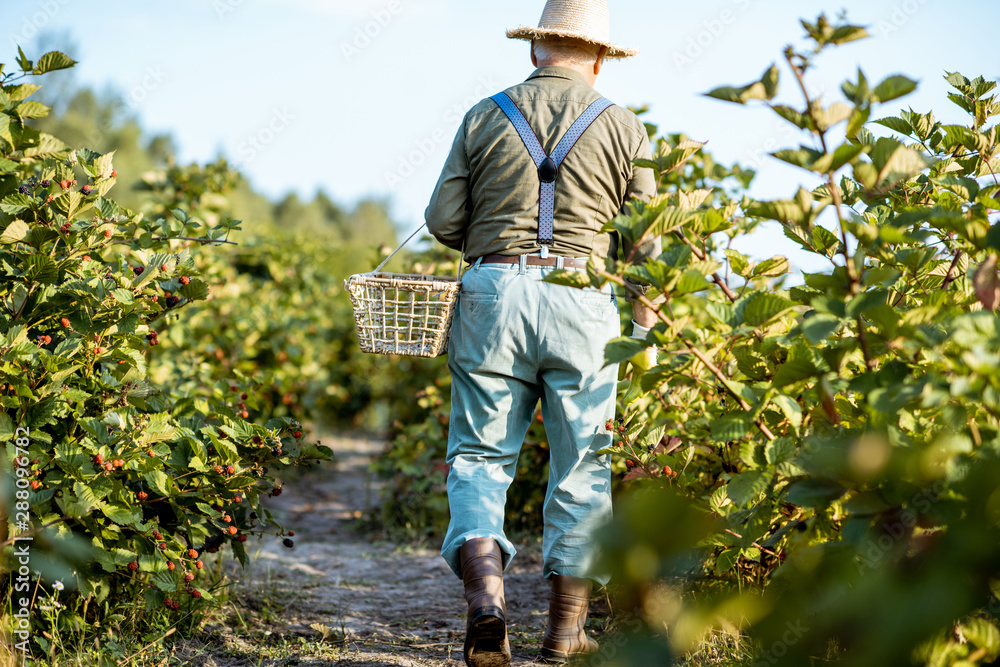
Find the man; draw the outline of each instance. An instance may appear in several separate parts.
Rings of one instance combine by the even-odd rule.
[[[656,190],[651,170],[632,166],[633,159],[651,157],[645,127],[633,113],[604,101],[593,87],[605,58],[625,58],[636,53],[610,43],[607,0],[548,0],[538,28],[508,30],[508,37],[531,41],[531,62],[538,68],[526,81],[474,106],[464,118],[425,215],[430,232],[445,246],[464,250],[471,265],[465,274],[448,347],[453,382],[448,454],[451,521],[441,553],[464,584],[469,610],[464,654],[468,666],[495,667],[510,664],[502,574],[516,551],[503,532],[504,505],[524,437],[539,399],[550,447],[550,472],[544,507],[543,555],[545,577],[551,580],[550,612],[541,651],[544,658],[558,663],[598,648],[583,630],[593,583],[606,584],[608,577],[591,569],[593,531],[611,518],[610,460],[595,453],[611,444],[605,423],[614,417],[617,365],[602,367],[605,343],[621,334],[617,304],[610,290],[581,290],[540,281],[555,268],[584,270],[591,251],[603,256],[617,252],[617,238],[599,231],[632,197],[649,198]],[[633,335],[642,338],[655,321],[653,313],[636,302]],[[659,254],[659,240],[622,251],[636,262]]]

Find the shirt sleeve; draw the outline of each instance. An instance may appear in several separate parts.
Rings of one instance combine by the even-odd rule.
[[[633,199],[638,199],[647,203],[656,192],[656,185],[653,170],[646,167],[633,167],[633,174],[628,186],[621,214],[629,215],[628,202]],[[638,246],[633,248],[632,244],[622,237],[621,242],[625,258],[632,257],[632,264],[643,264],[647,259],[658,257],[662,251],[659,236],[644,242]],[[639,126],[642,132],[638,147],[633,159],[652,160],[650,142],[646,134],[644,125],[639,121]],[[648,291],[650,286],[637,283],[630,279],[626,278],[627,282],[643,295]],[[626,299],[632,301],[634,296],[631,292],[626,291]]]
[[[471,204],[469,189],[469,165],[465,147],[466,143],[466,121],[463,120],[454,141],[425,213],[425,219],[429,231],[443,246],[462,251],[470,216]]]

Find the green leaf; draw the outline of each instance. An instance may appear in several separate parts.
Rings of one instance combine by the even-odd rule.
[[[650,344],[630,337],[620,337],[611,340],[605,348],[605,366],[626,361],[645,350]]]
[[[846,492],[846,488],[834,481],[821,478],[816,479],[812,478],[793,482],[787,487],[785,499],[788,502],[800,507],[821,508],[825,507],[835,500],[841,497]]]
[[[162,496],[170,496],[172,491],[172,485],[167,476],[161,470],[154,470],[145,474],[144,478],[149,485],[153,489]]]
[[[876,101],[885,102],[904,96],[915,90],[917,86],[917,82],[902,75],[894,75],[887,78],[877,85],[873,91]]]
[[[751,277],[755,278],[766,277],[774,277],[783,275],[789,272],[789,263],[786,257],[779,255],[762,262],[755,267],[752,272]]]
[[[73,67],[77,62],[61,52],[53,51],[45,54],[40,58],[34,68],[32,73],[36,75],[43,74],[49,72]]]
[[[22,221],[16,219],[10,223],[0,236],[0,244],[10,244],[22,241],[26,238],[30,231],[28,225]]]
[[[30,119],[43,118],[49,115],[51,108],[37,101],[24,101],[15,108],[14,113],[22,119]]]
[[[768,442],[765,447],[765,456],[768,463],[772,465],[777,465],[784,462],[789,461],[795,456],[795,445],[792,438],[782,437],[784,438],[777,438]],[[799,426],[801,425],[801,410],[797,411]],[[783,395],[779,395],[780,397],[791,401],[789,397]],[[799,404],[792,402],[797,409]]]
[[[738,440],[744,437],[749,433],[753,426],[753,422],[750,418],[750,414],[745,412],[727,414],[713,421],[711,425],[712,438],[719,442],[725,442]]]
[[[765,293],[758,293],[749,298],[744,313],[744,323],[751,326],[760,326],[773,319],[782,313],[796,306],[794,302],[775,294]]]
[[[757,500],[760,494],[766,490],[771,481],[771,475],[766,471],[750,470],[741,473],[732,478],[726,486],[728,496],[737,506],[741,507]]]
[[[738,560],[741,549],[737,547],[728,548],[720,553],[715,562],[716,571],[720,574],[724,574],[734,567]]]
[[[908,122],[898,117],[891,116],[873,121],[878,124],[882,125],[902,134],[909,136],[913,133],[913,129]]]
[[[817,313],[812,316],[807,318],[801,323],[799,327],[801,331],[810,342],[816,345],[826,339],[840,328],[842,323],[842,319],[828,314]]]
[[[742,277],[746,278],[750,263],[748,258],[737,250],[727,249],[724,252],[730,261],[730,265],[734,273]]]
[[[778,86],[779,72],[776,66],[772,65],[763,75],[761,80],[740,87],[724,86],[712,90],[705,96],[740,104],[744,104],[751,99],[771,100],[777,92]]]
[[[814,376],[819,371],[812,362],[804,359],[797,359],[788,361],[780,366],[776,371],[771,384],[777,389],[783,388],[788,385]]]
[[[30,196],[18,193],[14,193],[4,198],[0,203],[0,208],[3,212],[11,215],[15,215],[30,208],[34,202]]]

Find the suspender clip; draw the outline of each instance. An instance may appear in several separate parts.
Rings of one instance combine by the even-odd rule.
[[[546,245],[542,245],[539,252],[539,256],[544,259],[548,257],[548,246]]]

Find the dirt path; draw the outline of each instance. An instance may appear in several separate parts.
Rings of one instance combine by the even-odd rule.
[[[380,453],[382,444],[373,440],[323,440],[336,451],[335,465],[308,472],[303,478],[286,485],[284,493],[269,504],[284,525],[296,531],[294,549],[283,548],[278,540],[265,540],[248,570],[235,572],[236,611],[223,622],[210,625],[200,641],[187,643],[178,657],[188,664],[222,667],[250,665],[352,665],[363,666],[414,665],[440,667],[461,665],[466,610],[461,585],[435,550],[372,542],[354,528],[355,519],[377,502],[377,489],[367,468],[372,456]],[[515,665],[533,666],[547,612],[547,582],[542,579],[540,557],[536,549],[519,547],[518,558],[505,575],[511,641]]]

